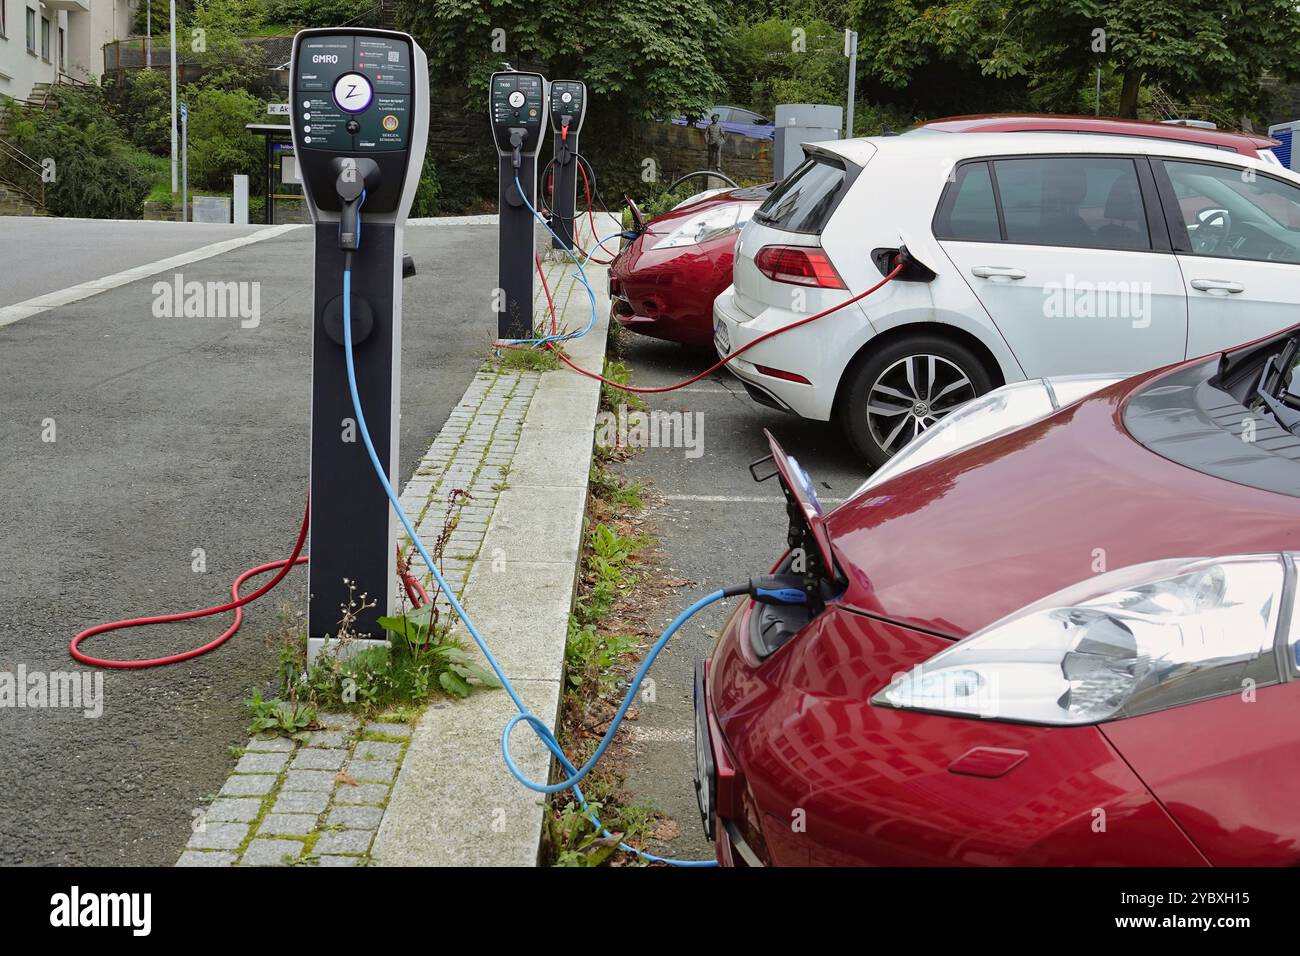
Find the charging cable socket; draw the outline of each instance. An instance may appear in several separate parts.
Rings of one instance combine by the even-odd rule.
[[[906,245],[895,247],[882,247],[871,250],[871,259],[882,276],[887,275],[901,263],[903,267],[894,281],[921,282],[931,282],[937,277],[935,272],[919,260],[911,253]]]

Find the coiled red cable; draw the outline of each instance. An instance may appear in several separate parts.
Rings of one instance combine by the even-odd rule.
[[[305,505],[302,521],[294,547],[288,558],[253,567],[240,574],[231,585],[231,601],[221,605],[191,611],[121,620],[98,625],[82,631],[72,638],[69,647],[70,654],[78,662],[92,666],[119,669],[146,669],[185,661],[209,652],[222,645],[238,631],[243,621],[243,607],[265,595],[280,583],[294,566],[308,562],[309,558],[301,554],[309,530],[310,502]],[[234,618],[230,626],[220,635],[202,646],[164,657],[125,661],[95,657],[80,651],[79,644],[92,637],[117,630],[198,619],[234,610]],[[399,546],[399,573],[406,592],[413,604],[420,606],[428,603],[428,594],[402,562]],[[278,568],[274,577],[249,595],[240,598],[239,590],[248,579]]]

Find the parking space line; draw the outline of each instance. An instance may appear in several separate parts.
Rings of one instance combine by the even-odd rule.
[[[248,236],[237,237],[206,245],[186,253],[138,266],[104,277],[92,279],[67,288],[48,293],[8,306],[0,307],[0,328],[55,308],[60,307],[165,271],[222,254],[244,246],[277,237],[295,229],[301,228],[306,224],[285,224],[266,228]]]
[[[652,742],[685,743],[694,742],[694,729],[693,725],[689,727],[643,727],[632,726],[627,729],[628,736],[632,742]]]

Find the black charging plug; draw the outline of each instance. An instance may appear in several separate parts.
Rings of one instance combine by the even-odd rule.
[[[796,574],[770,574],[750,578],[746,584],[725,589],[724,593],[728,596],[746,595],[757,602],[767,604],[796,605],[809,603],[809,597],[806,591],[804,578]]]
[[[337,173],[335,187],[340,202],[339,247],[347,252],[359,249],[361,228],[360,211],[367,191],[377,188],[380,182],[380,172],[377,162],[367,158],[355,159],[348,157],[332,159],[332,165]]]
[[[510,142],[512,153],[512,167],[516,169],[520,168],[522,164],[522,147],[527,135],[527,130],[522,128],[510,128]]]

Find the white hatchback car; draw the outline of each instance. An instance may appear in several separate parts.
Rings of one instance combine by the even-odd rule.
[[[1257,338],[1300,321],[1300,177],[1278,165],[1207,146],[1094,134],[1003,133],[875,137],[805,146],[807,160],[782,181],[744,229],[736,247],[732,284],[714,302],[715,347],[722,356],[760,335],[835,305],[879,281],[904,244],[919,267],[852,306],[763,343],[727,364],[757,401],[815,420],[839,419],[850,441],[876,466],[958,405],[1005,382],[1078,373],[1134,373]]]

